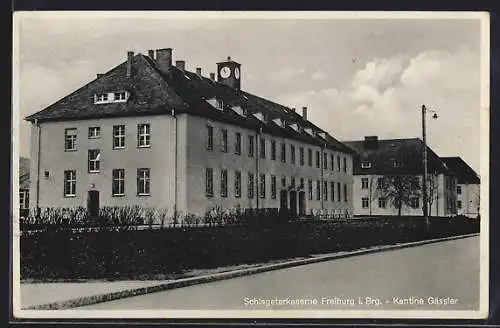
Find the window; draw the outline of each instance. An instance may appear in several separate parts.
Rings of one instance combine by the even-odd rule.
[[[127,93],[125,92],[115,92],[114,95],[114,101],[118,102],[122,102],[127,100]]]
[[[364,189],[368,189],[369,184],[368,183],[368,178],[362,178],[361,181],[361,188]]]
[[[99,103],[108,102],[108,95],[107,93],[104,93],[100,94],[95,94],[94,101],[95,103]]]
[[[335,182],[330,182],[331,199],[332,202],[335,201]]]
[[[120,149],[125,147],[125,125],[116,125],[114,126],[113,127],[113,148],[116,149]]]
[[[223,169],[221,171],[220,190],[221,197],[227,197],[228,193],[227,182],[228,178],[227,177],[227,170]]]
[[[295,177],[291,177],[291,182],[290,180],[291,184],[291,187],[295,188],[295,183],[296,185],[295,181]]]
[[[236,132],[235,136],[234,153],[238,155],[241,155],[241,133]]]
[[[88,130],[88,138],[91,139],[95,139],[100,138],[100,127],[89,127]]]
[[[235,174],[235,185],[234,183],[235,191],[235,196],[236,198],[240,198],[241,196],[241,173],[240,171],[236,171]]]
[[[99,172],[100,168],[100,150],[98,149],[90,149],[92,150],[88,150],[88,172],[90,173]]]
[[[330,168],[333,172],[334,168],[334,155],[332,154],[330,154]]]
[[[250,172],[248,174],[248,198],[252,199],[254,196],[254,174]]]
[[[76,149],[77,129],[75,128],[68,128],[70,129],[65,129],[65,151],[75,151]]]
[[[300,166],[304,166],[304,149],[305,148],[301,147],[299,149],[299,156]]]
[[[281,162],[285,163],[286,161],[286,147],[285,143],[281,143]]]
[[[19,194],[20,209],[28,209],[29,207],[29,191],[27,190],[21,190]]]
[[[457,186],[456,191],[458,195],[461,195],[462,193],[462,187],[461,186]]]
[[[402,162],[397,160],[393,160],[393,167],[395,168],[399,168],[403,167],[403,163]]]
[[[379,198],[378,199],[378,207],[381,208],[386,208],[386,202],[387,204],[386,198],[382,197],[381,197]]]
[[[308,196],[309,200],[312,200],[313,198],[313,183],[311,179],[309,179],[308,182]]]
[[[209,125],[207,125],[207,146],[206,144],[207,150],[213,150],[213,127]]]
[[[346,183],[345,182],[343,187],[344,191],[344,202],[348,202],[348,187]]]
[[[319,168],[320,166],[320,152],[318,151],[316,151],[316,167]]]
[[[462,201],[458,200],[457,201],[457,208],[460,209],[462,208]]]
[[[259,190],[260,198],[265,198],[266,196],[266,178],[265,174],[260,174],[259,182],[260,182],[259,186]]]
[[[227,131],[226,129],[222,129],[221,132],[221,152],[222,152],[226,153],[228,150],[228,140],[227,135],[228,137]]]
[[[369,198],[365,197],[364,196],[361,200],[362,204],[362,208],[365,209],[369,207]]]
[[[304,189],[304,179],[302,178],[300,178],[300,186],[299,186],[301,190]]]
[[[150,147],[150,141],[151,137],[150,132],[150,125],[148,124],[138,124],[137,137],[138,135],[138,147]]]
[[[76,171],[74,170],[68,170],[64,171],[64,196],[67,197],[75,197],[76,195]]]
[[[420,206],[419,202],[419,198],[417,197],[412,197],[410,200],[410,206],[415,209],[419,208]]]
[[[123,169],[113,169],[112,172],[112,195],[115,196],[123,196],[125,193],[125,170]]]
[[[248,137],[248,156],[250,157],[254,157],[254,136],[250,135]]]
[[[137,171],[137,194],[140,195],[150,195],[150,169],[148,168],[138,168]]]
[[[271,140],[271,160],[276,160],[276,142],[273,140]]]
[[[276,199],[277,194],[276,177],[275,175],[271,175],[271,199]]]
[[[292,164],[295,164],[296,162],[295,146],[294,145],[290,145],[291,161]]]
[[[327,155],[324,151],[323,156],[323,169],[327,169]]]
[[[337,201],[339,201],[340,203],[341,199],[341,183],[338,182],[337,185]]]
[[[324,181],[323,184],[323,198],[324,200],[328,200],[328,185],[327,181]]]
[[[321,186],[320,184],[320,180],[317,180],[316,183],[316,200],[320,200],[321,198],[321,193],[320,195],[321,189],[320,191]]]
[[[260,158],[264,159],[265,157],[266,159],[266,147],[265,147],[266,145],[265,140],[264,138],[260,138]]]
[[[341,171],[341,167],[340,156],[337,156],[337,171],[339,172]]]
[[[281,181],[281,187],[284,188],[286,187],[286,177],[284,176],[282,176]]]
[[[215,107],[220,110],[223,110],[224,106],[224,103],[222,99],[218,98],[216,98],[215,101]]]
[[[378,179],[377,177],[377,189],[384,189],[385,187],[385,182],[383,178],[379,177]]]
[[[347,172],[347,158],[345,157],[343,157],[343,171],[346,172]]]
[[[363,161],[365,162],[361,162],[361,168],[363,169],[367,169],[372,167],[372,166],[371,162]]]
[[[211,197],[213,196],[213,169],[211,168],[206,168],[205,184],[205,188],[206,196]]]

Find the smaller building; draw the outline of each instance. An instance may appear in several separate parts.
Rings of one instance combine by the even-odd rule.
[[[398,215],[415,216],[423,216],[423,203],[422,186],[424,169],[423,164],[423,141],[417,138],[379,140],[377,136],[367,136],[364,140],[343,142],[357,152],[353,162],[354,181],[353,192],[354,216],[394,216]],[[456,214],[456,175],[446,165],[436,153],[427,146],[428,170],[428,212],[430,216],[451,216]]]
[[[457,199],[457,214],[475,218],[479,216],[480,210],[480,177],[461,157],[443,157],[442,159],[451,171],[452,170],[457,176],[457,185],[456,189]]]
[[[30,178],[30,161],[28,158],[20,157],[19,160],[19,199],[20,217],[26,217],[29,212],[29,200]]]

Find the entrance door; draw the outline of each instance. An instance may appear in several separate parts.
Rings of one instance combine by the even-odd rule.
[[[90,220],[91,219],[97,219],[99,215],[99,206],[100,208],[99,201],[99,191],[95,190],[89,190],[88,193],[87,204],[87,208]]]
[[[288,199],[287,191],[284,189],[280,191],[280,208],[279,210],[280,216],[284,217],[288,217]]]
[[[300,191],[299,194],[299,211],[299,215],[305,215],[305,193],[304,191]]]
[[[290,191],[290,216],[293,218],[297,217],[297,192],[295,191]]]

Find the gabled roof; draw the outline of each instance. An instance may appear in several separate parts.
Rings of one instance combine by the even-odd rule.
[[[22,189],[29,189],[30,185],[30,158],[20,157],[19,160],[19,188]]]
[[[367,146],[366,140],[356,141],[343,142],[358,153],[354,156],[354,175],[375,174],[401,174],[422,175],[424,170],[422,157],[423,143],[419,138],[412,138],[410,139],[398,139],[376,140],[376,146],[371,147]],[[447,167],[437,154],[427,146],[428,162],[428,174],[441,173],[450,175],[454,174]],[[360,167],[362,162],[371,163],[371,167],[365,168]],[[396,168],[394,163],[395,161],[400,165]]]
[[[164,114],[170,114],[173,109],[178,113],[187,113],[256,130],[262,129],[262,132],[293,139],[347,153],[353,153],[354,151],[331,136],[325,140],[316,136],[311,136],[303,131],[297,132],[288,126],[284,128],[272,122],[272,118],[280,118],[289,123],[298,121],[304,127],[309,127],[319,131],[324,131],[312,123],[305,120],[292,109],[241,90],[238,90],[188,71],[182,71],[172,65],[171,74],[167,75],[157,68],[154,60],[141,54],[132,57],[132,73],[130,78],[126,77],[126,61],[84,86],[41,111],[27,117],[26,120],[33,121],[77,120],[95,118]],[[98,93],[118,91],[119,90],[128,91],[130,95],[128,102],[101,104],[94,104],[93,97]],[[225,108],[222,112],[205,101],[212,98],[218,98],[223,100]],[[230,106],[243,106],[249,115],[244,117],[231,110]],[[263,123],[250,114],[261,112],[270,117],[267,123]]]
[[[441,159],[445,162],[448,167],[457,175],[458,179],[458,184],[480,184],[480,178],[476,172],[460,157],[442,157]]]

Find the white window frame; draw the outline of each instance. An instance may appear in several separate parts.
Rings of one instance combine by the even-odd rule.
[[[461,195],[462,193],[462,186],[458,185],[456,188],[456,191],[457,195]]]
[[[108,103],[110,102],[110,98],[108,93],[99,93],[94,95],[94,102],[95,104]]]
[[[213,197],[213,168],[206,168],[205,171],[205,193],[207,197]]]
[[[89,149],[88,152],[88,172],[91,173],[96,173],[100,172],[100,159],[101,155],[100,149]],[[95,155],[92,158],[91,155]]]
[[[361,178],[361,189],[368,189],[369,187],[369,179],[367,178]]]
[[[113,149],[124,149],[125,147],[126,129],[125,125],[114,125],[113,128]],[[116,140],[120,140],[122,141],[118,143],[121,145],[116,146],[115,141]]]
[[[207,133],[206,145],[206,149],[212,151],[213,149],[214,140],[213,135],[214,137],[214,129],[212,125],[206,125]]]
[[[369,208],[369,198],[367,197],[362,197],[361,200],[362,208],[365,209]]]
[[[124,196],[125,194],[125,170],[123,169],[113,169],[112,172],[112,196]],[[114,190],[115,182],[118,184],[118,190]],[[117,173],[117,176],[115,176],[115,173]]]
[[[255,178],[254,173],[250,172],[248,174],[247,186],[248,192],[248,197],[249,199],[253,199],[255,195]]]
[[[101,136],[100,131],[101,133],[101,130],[99,126],[93,126],[88,128],[88,138],[91,139],[99,139]]]
[[[221,152],[227,153],[228,151],[228,130],[226,129],[221,129]]]
[[[361,162],[361,168],[364,169],[368,169],[372,167],[372,163],[368,161],[365,161]]]
[[[221,169],[221,173],[220,178],[221,178],[220,183],[220,193],[221,197],[226,198],[228,197],[228,171],[225,169]]]
[[[151,146],[151,129],[150,124],[146,123],[141,123],[143,124],[138,124],[137,128],[138,132],[137,134],[138,142],[138,147],[141,148],[150,148]]]
[[[151,194],[151,185],[150,168],[138,168],[137,171],[137,195],[140,196],[150,196]]]
[[[21,190],[19,193],[19,201],[20,209],[28,209],[29,207],[29,190]]]
[[[65,138],[64,145],[65,151],[69,152],[71,151],[75,151],[77,150],[76,146],[77,138],[77,129],[75,128],[66,128],[65,131]],[[68,142],[70,142],[71,147],[68,147],[67,141]]]
[[[234,195],[235,193],[235,198],[239,198],[241,197],[241,193],[242,189],[241,190],[242,185],[241,178],[241,171],[235,171],[235,190]]]
[[[128,99],[128,92],[124,91],[117,91],[113,93],[113,102],[126,102]]]
[[[263,199],[267,198],[266,197],[266,175],[263,173],[262,172],[259,176],[259,197]]]
[[[271,175],[271,199],[276,199],[277,195],[277,184],[276,177],[275,175]]]
[[[387,208],[387,199],[384,197],[379,197],[378,200],[378,206],[379,208],[383,208],[383,209]]]
[[[410,207],[414,209],[416,209],[420,208],[420,198],[418,197],[412,197],[410,200]]]
[[[64,173],[64,181],[63,186],[64,192],[63,190],[64,197],[76,197],[76,184],[77,180],[76,175],[76,170],[65,170]]]

